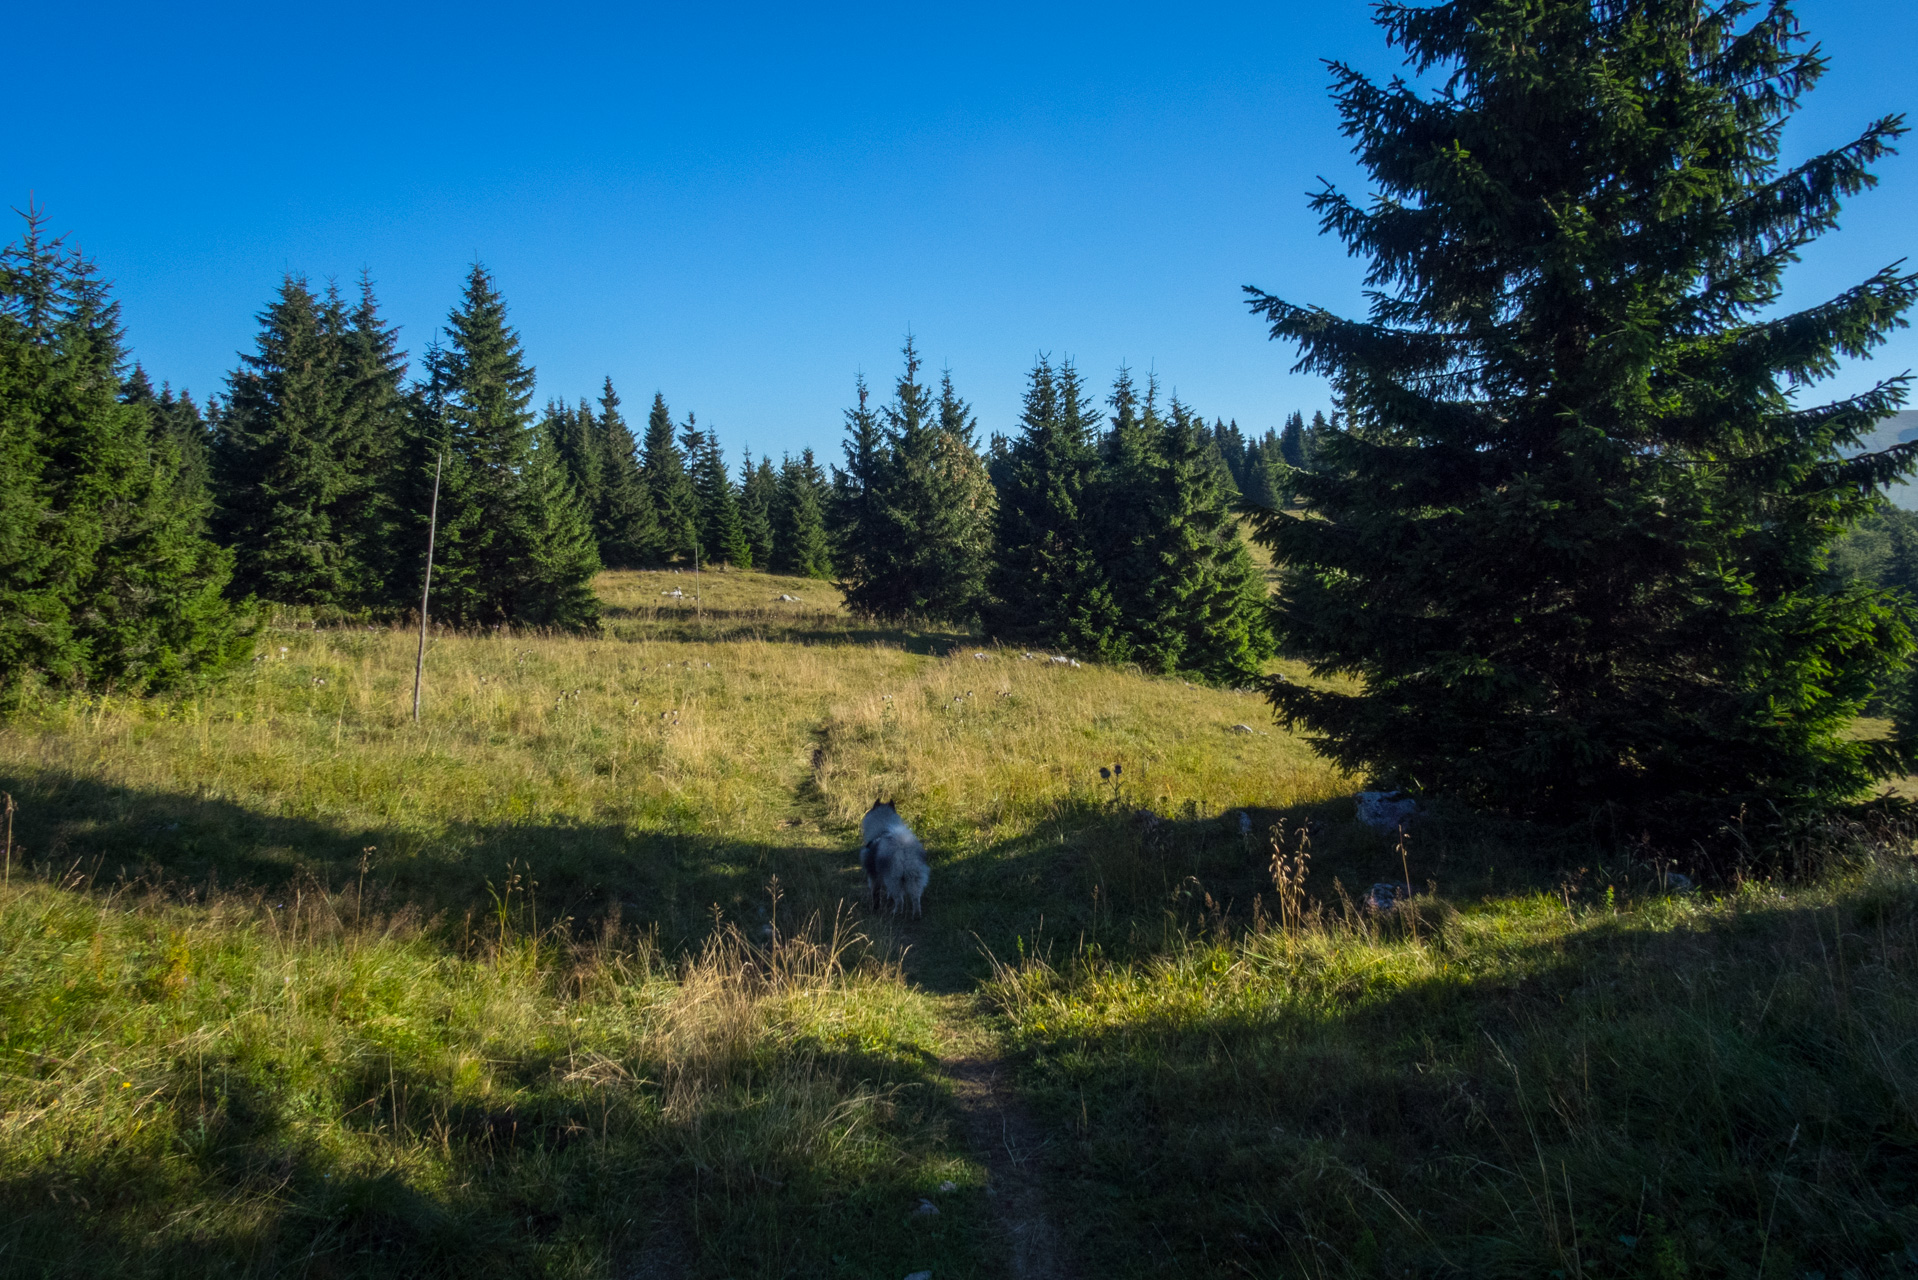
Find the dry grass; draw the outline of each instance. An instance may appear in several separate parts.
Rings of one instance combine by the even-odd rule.
[[[444,635],[430,644],[423,723],[409,720],[414,638],[403,631],[276,631],[249,676],[183,705],[112,699],[51,705],[0,729],[0,769],[21,780],[29,844],[45,859],[101,854],[106,874],[147,857],[182,875],[192,863],[167,846],[168,817],[130,844],[118,810],[219,805],[334,831],[342,843],[329,862],[336,877],[369,842],[384,869],[458,864],[473,844],[568,828],[597,831],[604,845],[649,834],[695,835],[755,846],[841,848],[876,793],[894,796],[944,853],[990,847],[1064,807],[1111,799],[1096,770],[1123,762],[1125,799],[1171,812],[1246,803],[1288,805],[1337,795],[1346,782],[1297,740],[1273,730],[1257,697],[965,644],[962,637],[818,640],[600,638]],[[701,575],[746,599],[829,587],[749,574]],[[315,850],[255,844],[262,875],[316,862]],[[616,574],[608,590],[615,600],[633,582],[691,575]],[[552,858],[532,854],[535,874],[561,875]],[[72,806],[53,799],[70,783],[83,792]],[[810,877],[787,875],[796,892],[812,893]]]

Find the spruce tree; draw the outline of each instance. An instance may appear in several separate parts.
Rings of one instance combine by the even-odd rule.
[[[1249,475],[1247,442],[1235,419],[1230,423],[1216,419],[1211,433],[1219,462],[1232,485],[1235,493],[1243,491]]]
[[[1112,424],[1102,443],[1098,478],[1089,500],[1098,534],[1094,545],[1119,618],[1110,654],[1122,654],[1157,672],[1184,671],[1217,683],[1245,683],[1256,679],[1273,650],[1263,581],[1246,552],[1216,460],[1214,432],[1175,399],[1166,418],[1159,410],[1156,380],[1140,399],[1127,370],[1121,369],[1111,396]],[[1257,463],[1258,447],[1246,446],[1247,469]]]
[[[340,375],[343,362],[337,312],[315,296],[302,277],[284,276],[275,298],[260,315],[255,353],[241,355],[241,367],[230,375],[225,410],[216,432],[212,467],[218,497],[215,524],[220,540],[235,552],[234,590],[284,604],[344,606],[353,602],[355,578],[346,532],[335,526],[335,506],[349,489],[348,461],[342,457],[347,385]]]
[[[602,449],[601,484],[595,518],[602,561],[610,566],[629,568],[660,562],[666,558],[661,528],[632,433],[620,412],[620,400],[609,375],[603,385],[600,403],[598,438]]]
[[[176,395],[165,382],[156,394],[143,368],[137,362],[122,388],[121,402],[144,407],[154,428],[170,441],[179,458],[178,492],[197,509],[210,510],[210,459],[211,441],[205,418],[191,396],[184,390]]]
[[[1334,429],[1323,411],[1315,410],[1311,422],[1305,430],[1301,444],[1302,469],[1311,470],[1318,466],[1321,445],[1331,434]]]
[[[775,559],[775,540],[774,515],[778,500],[778,482],[769,458],[765,457],[755,466],[747,449],[742,465],[742,479],[740,495],[741,517],[754,566],[764,570],[770,569]]]
[[[1260,507],[1273,507],[1279,504],[1282,471],[1285,465],[1278,433],[1268,429],[1262,437],[1248,443],[1246,466],[1246,475],[1241,484],[1241,492],[1246,501]]]
[[[834,466],[829,521],[833,544],[832,560],[843,591],[872,580],[874,566],[883,561],[885,529],[881,502],[882,472],[886,459],[885,442],[877,413],[869,407],[869,391],[861,373],[856,378],[856,407],[845,412],[844,470]]]
[[[673,422],[662,393],[656,393],[648,418],[643,449],[643,472],[658,526],[657,558],[662,564],[682,559],[691,564],[697,545],[696,515],[697,501],[687,469],[687,460],[675,441]]]
[[[1848,145],[1781,166],[1781,128],[1824,68],[1788,9],[1687,0],[1455,0],[1425,7],[1380,6],[1379,22],[1437,92],[1335,68],[1337,106],[1378,191],[1361,202],[1328,188],[1313,198],[1326,227],[1371,262],[1372,316],[1357,323],[1253,291],[1252,307],[1339,391],[1342,424],[1317,442],[1316,470],[1289,477],[1313,517],[1261,516],[1261,536],[1288,567],[1277,615],[1284,641],[1322,676],[1358,676],[1356,690],[1274,683],[1273,703],[1344,766],[1499,809],[1566,819],[1610,812],[1621,830],[1695,834],[1738,816],[1805,815],[1857,794],[1898,752],[1852,740],[1846,731],[1883,672],[1901,665],[1912,644],[1906,610],[1876,588],[1833,586],[1821,571],[1830,538],[1872,508],[1875,488],[1913,469],[1913,446],[1847,457],[1903,397],[1902,378],[1832,405],[1798,405],[1790,393],[1878,344],[1918,293],[1913,277],[1889,267],[1824,305],[1778,313],[1783,268],[1828,228],[1904,127],[1899,117],[1877,120]]]
[[[553,443],[580,504],[588,512],[597,513],[602,506],[603,472],[606,453],[599,424],[587,402],[583,398],[576,407],[567,406],[564,402],[549,401],[542,423],[542,434]]]
[[[1203,422],[1175,399],[1157,433],[1157,458],[1140,541],[1142,557],[1154,570],[1146,595],[1152,607],[1131,639],[1135,659],[1152,670],[1192,672],[1216,683],[1254,683],[1275,648],[1268,619],[1266,587],[1240,536],[1231,499],[1211,456],[1212,445]]]
[[[484,267],[474,264],[459,305],[448,318],[446,347],[437,350],[414,412],[424,428],[415,434],[422,447],[412,460],[414,503],[419,503],[418,475],[429,475],[439,448],[446,450],[434,568],[434,613],[454,625],[516,624],[578,629],[596,625],[599,612],[589,584],[599,565],[590,526],[552,441],[542,441],[529,409],[535,373],[524,361],[518,335],[506,322],[505,303]],[[412,511],[422,535],[427,514],[423,503]]]
[[[779,478],[778,500],[775,510],[774,567],[777,572],[809,578],[830,579],[833,572],[830,540],[824,515],[831,493],[810,448],[805,449],[799,459],[784,458]]]
[[[518,625],[580,629],[597,625],[600,607],[592,582],[602,565],[590,513],[580,497],[558,448],[543,432],[536,432],[534,446],[521,474],[520,540],[527,558],[518,566],[508,613]]]
[[[61,564],[62,514],[54,505],[45,427],[55,360],[52,348],[53,298],[35,296],[51,283],[42,276],[52,265],[43,258],[36,213],[30,216],[25,244],[9,246],[0,262],[0,693],[17,692],[21,680],[36,677],[65,683],[80,675],[80,653],[71,633],[69,566]]]
[[[1302,469],[1306,468],[1305,439],[1305,427],[1302,413],[1295,411],[1287,418],[1280,436],[1280,449],[1283,462],[1291,468]]]
[[[699,431],[690,413],[681,438],[693,463],[691,480],[697,503],[697,540],[702,561],[710,568],[723,563],[742,569],[752,567],[751,549],[740,512],[739,497],[731,479],[715,431]]]
[[[0,253],[0,469],[0,655],[0,686],[18,688],[32,679],[70,688],[133,692],[182,687],[216,676],[243,660],[252,642],[223,597],[233,560],[204,536],[207,508],[181,481],[178,445],[142,404],[123,399],[124,347],[117,306],[93,264],[44,233],[43,214],[29,209],[23,237]]]
[[[1031,373],[1021,416],[1021,432],[1010,447],[1006,478],[998,493],[996,528],[997,557],[985,619],[990,632],[1008,639],[1061,646],[1098,658],[1118,660],[1127,654],[1119,610],[1095,549],[1096,453],[1090,430],[1093,413],[1070,361],[1056,369],[1042,356]]]
[[[867,546],[845,584],[847,604],[859,613],[889,619],[922,618],[964,623],[977,612],[990,556],[991,486],[974,444],[975,427],[970,410],[945,376],[938,401],[917,376],[922,365],[910,334],[903,347],[904,368],[884,413],[883,444],[874,452],[870,473]]]
[[[1120,367],[1108,403],[1111,409],[1110,426],[1102,442],[1095,489],[1089,501],[1096,553],[1104,571],[1126,643],[1112,649],[1113,656],[1135,657],[1140,640],[1176,630],[1158,587],[1166,571],[1152,537],[1154,504],[1163,463],[1161,449],[1164,422],[1159,411],[1157,378],[1149,375],[1145,395],[1140,398],[1128,368]]]
[[[407,607],[400,585],[408,575],[400,556],[405,525],[400,504],[399,472],[408,431],[406,389],[407,355],[399,346],[399,331],[382,318],[370,276],[362,272],[356,301],[340,334],[341,375],[344,382],[341,426],[336,434],[336,445],[345,475],[330,516],[346,553],[351,600],[366,607],[391,610]]]

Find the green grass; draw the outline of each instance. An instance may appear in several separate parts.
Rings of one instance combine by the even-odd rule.
[[[1918,880],[1902,858],[1795,892],[1756,882],[1724,897],[1572,898],[1550,893],[1496,899],[1381,930],[1364,916],[1188,939],[1146,960],[1115,964],[1086,953],[1007,967],[991,987],[1024,1065],[1024,1083],[1058,1140],[1050,1160],[1082,1253],[1109,1275],[1213,1274],[1610,1276],[1907,1274],[1918,1232]]]
[[[1649,864],[1594,864],[1590,850],[1458,817],[1434,819],[1404,852],[1351,822],[1353,787],[1244,694],[983,646],[955,634],[873,631],[845,618],[828,584],[733,573],[692,575],[607,574],[601,637],[437,635],[428,654],[424,721],[410,720],[413,636],[282,624],[244,678],[187,702],[47,702],[0,726],[0,786],[20,802],[10,883],[0,890],[0,1275],[106,1275],[940,1276],[1010,1275],[1020,1224],[990,1183],[1009,1169],[955,1089],[952,1063],[988,1053],[1008,1062],[1003,1131],[1039,1173],[1037,1201],[1077,1275],[1902,1275],[1918,1241],[1918,885],[1900,840],[1817,881],[1663,893]],[[878,793],[897,799],[935,858],[923,923],[868,915],[853,852],[858,816]],[[1301,884],[1275,884],[1267,827],[1311,825],[1315,858]],[[1414,911],[1379,918],[1350,905],[1368,884],[1406,872],[1429,891]]]

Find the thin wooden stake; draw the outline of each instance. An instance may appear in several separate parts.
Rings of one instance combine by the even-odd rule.
[[[0,884],[10,886],[11,852],[11,835],[16,805],[10,793],[0,793],[4,798],[4,812],[6,825],[5,836],[4,875],[0,880]]]
[[[429,518],[429,540],[422,596],[419,643],[416,659],[415,683],[413,689],[413,719],[418,725],[420,718],[424,650],[427,634],[431,575],[436,535],[437,501],[445,453],[443,449],[436,460],[435,482],[432,495]]]

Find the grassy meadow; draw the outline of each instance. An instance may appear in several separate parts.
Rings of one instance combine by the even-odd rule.
[[[19,805],[0,907],[0,1275],[937,1276],[1837,1276],[1918,1273],[1918,879],[1893,836],[1813,881],[1742,878],[1677,893],[1660,856],[1598,863],[1588,849],[1456,817],[1434,817],[1402,848],[1352,822],[1354,787],[1246,693],[849,620],[829,584],[752,574],[607,573],[601,636],[433,635],[420,723],[410,713],[416,633],[278,621],[247,674],[196,699],[45,702],[0,725],[0,785]],[[878,795],[893,799],[927,842],[935,867],[922,922],[871,914],[855,860],[858,818]],[[1428,892],[1383,917],[1357,904],[1371,882],[1407,878]]]

